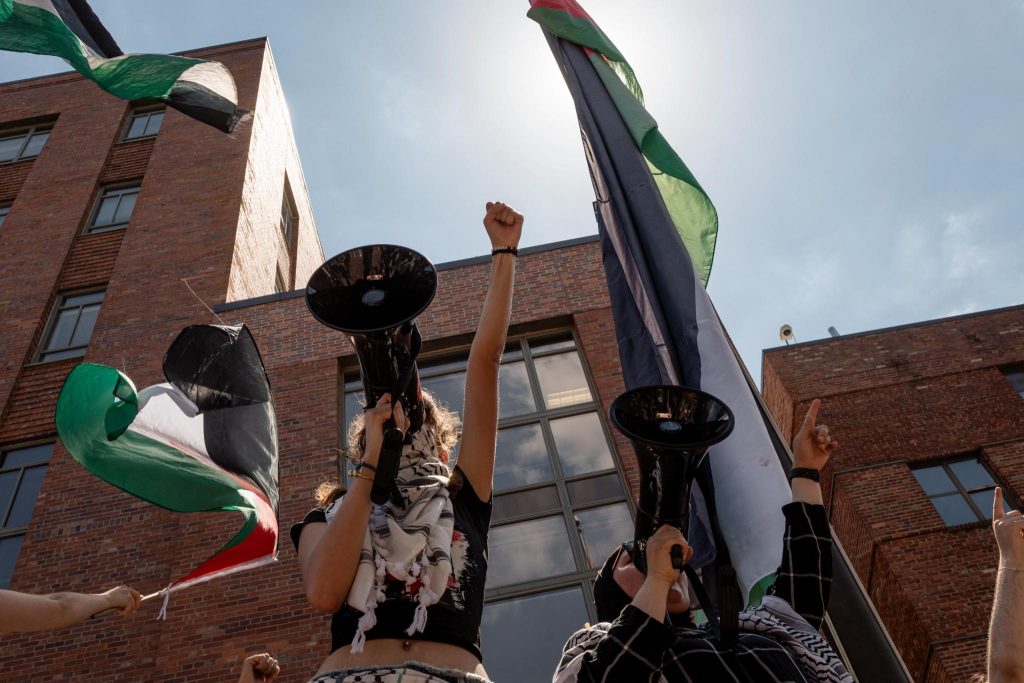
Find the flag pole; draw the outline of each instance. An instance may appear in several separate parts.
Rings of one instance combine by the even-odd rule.
[[[854,571],[849,558],[828,521],[833,541],[833,578],[830,602],[825,618],[828,629],[834,637],[836,646],[856,677],[864,682],[880,680],[910,683],[914,680],[860,579]],[[793,457],[790,447],[783,438],[782,432],[763,399],[709,296],[708,300],[765,423],[778,454],[780,465],[787,470],[791,467]],[[788,462],[783,459],[782,452],[788,457]]]

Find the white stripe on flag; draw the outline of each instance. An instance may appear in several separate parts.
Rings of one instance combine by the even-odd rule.
[[[709,457],[712,469],[719,522],[746,603],[751,588],[765,577],[773,574],[781,562],[781,541],[786,527],[781,507],[791,500],[790,490],[774,446],[748,385],[703,285],[694,272],[695,285],[698,351],[701,359],[701,389],[724,401],[734,413],[736,426],[729,438],[710,448]]]
[[[193,402],[169,382],[148,387],[138,392],[139,404],[139,412],[128,429],[169,446],[204,462],[215,468],[222,469],[212,461],[207,451],[204,434],[204,419]]]
[[[220,62],[207,61],[197,64],[189,68],[179,76],[178,81],[189,81],[203,86],[234,103],[237,103],[237,89],[233,78],[228,69]]]

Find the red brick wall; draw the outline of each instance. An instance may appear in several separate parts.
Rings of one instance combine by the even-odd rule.
[[[1024,402],[1002,375],[998,367],[1024,360],[1024,306],[986,313],[769,350],[764,353],[764,391],[771,411],[791,430],[814,397],[824,398],[821,420],[829,425],[841,444],[823,479],[830,520],[917,681],[958,681],[984,669],[985,632],[992,598],[997,552],[987,522],[948,529],[912,475],[910,466],[954,455],[981,455],[1018,504],[1024,491]]]

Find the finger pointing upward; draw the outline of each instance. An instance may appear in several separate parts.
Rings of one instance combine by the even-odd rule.
[[[993,506],[992,519],[996,520],[1004,516],[1003,495],[1001,488],[997,486],[994,491]]]
[[[816,423],[817,416],[821,403],[821,399],[814,399],[809,408],[800,431],[808,434],[813,430]]]

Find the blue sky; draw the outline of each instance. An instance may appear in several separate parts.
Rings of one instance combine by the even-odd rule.
[[[752,3],[741,0],[582,0],[633,65],[663,132],[709,193],[720,214],[719,244],[709,291],[753,376],[760,376],[760,349],[777,345],[780,324],[791,323],[800,342],[826,337],[829,324],[847,333],[1024,302],[1024,42],[1024,0],[822,3],[809,0]],[[267,35],[280,72],[325,250],[329,255],[372,240],[407,244],[437,263],[486,253],[488,245],[480,224],[484,201],[502,198],[526,214],[524,246],[595,234],[591,189],[570,99],[538,26],[526,18],[527,0],[350,1],[92,0],[91,4],[126,52],[170,52]],[[0,53],[0,80],[8,81],[67,70],[54,58]]]

